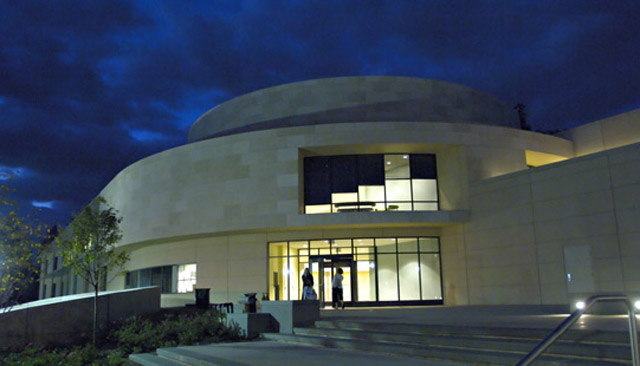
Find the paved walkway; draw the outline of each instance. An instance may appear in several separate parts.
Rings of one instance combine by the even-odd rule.
[[[512,306],[471,306],[449,307],[435,307],[369,308],[360,308],[340,310],[321,310],[321,320],[364,320],[377,322],[469,326],[484,326],[530,328],[544,328],[553,329],[569,315],[560,307]],[[187,347],[180,347],[185,350],[194,350],[205,353],[209,361],[221,366],[272,366],[293,365],[316,366],[353,366],[357,365],[376,366],[459,366],[467,364],[445,361],[436,361],[370,353],[294,345],[269,341],[254,341],[249,342]],[[627,331],[627,319],[623,316],[601,316],[585,315],[576,326],[582,329],[593,329]]]

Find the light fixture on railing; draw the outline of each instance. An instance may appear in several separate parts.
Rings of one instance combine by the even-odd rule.
[[[575,307],[580,310],[584,309],[586,304],[585,303],[584,301],[580,300],[575,303]]]
[[[634,306],[636,310],[640,310],[640,300],[636,300],[634,303]]]

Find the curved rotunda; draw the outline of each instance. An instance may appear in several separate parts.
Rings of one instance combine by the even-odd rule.
[[[113,289],[161,285],[163,307],[193,302],[193,287],[209,288],[212,303],[233,301],[246,292],[256,292],[273,300],[295,300],[301,298],[303,269],[310,268],[321,301],[331,302],[330,282],[339,267],[344,271],[345,298],[348,306],[438,304],[558,304],[599,289],[617,288],[630,281],[621,270],[618,281],[598,281],[598,251],[570,249],[593,246],[593,234],[588,231],[597,202],[585,201],[583,195],[597,192],[603,196],[616,190],[615,176],[593,173],[613,169],[614,159],[622,170],[632,165],[640,134],[638,110],[597,122],[554,136],[521,130],[513,108],[486,94],[461,85],[432,80],[398,77],[343,77],[286,84],[257,91],[224,102],[202,115],[191,127],[187,144],[138,161],[120,172],[100,193],[121,213],[123,237],[119,245],[131,252],[127,275],[109,285]],[[569,268],[566,257],[589,256],[591,275],[582,285],[565,281],[567,270],[579,277],[587,270]],[[555,201],[575,209],[563,216],[553,209]],[[605,134],[621,125],[627,126],[625,133],[609,136],[605,145]],[[594,188],[580,193],[565,188],[573,183]],[[603,143],[594,148],[593,140],[598,132]],[[615,220],[617,207],[604,211]],[[562,234],[556,225],[564,225],[572,232]]]

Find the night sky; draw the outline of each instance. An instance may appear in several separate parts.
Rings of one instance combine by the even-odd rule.
[[[216,105],[241,94],[270,86],[309,79],[356,75],[391,75],[429,78],[458,83],[490,93],[509,104],[525,103],[533,130],[555,130],[575,126],[640,107],[640,0],[468,1],[373,1],[322,0],[278,1],[58,1],[0,0],[0,184],[12,176],[11,184],[23,212],[49,224],[66,222],[71,214],[92,199],[124,167],[151,154],[186,143],[188,128],[200,115]]]

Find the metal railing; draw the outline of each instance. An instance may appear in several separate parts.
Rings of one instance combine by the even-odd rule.
[[[577,322],[582,315],[597,302],[602,301],[620,301],[624,303],[627,309],[628,315],[628,322],[630,337],[630,342],[632,362],[632,366],[640,366],[640,362],[638,352],[638,346],[637,325],[635,315],[634,306],[626,295],[596,295],[590,297],[585,303],[584,308],[575,311],[530,352],[515,365],[518,366],[525,366],[529,365],[533,362],[554,342],[570,328],[573,324]]]

